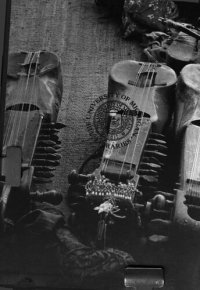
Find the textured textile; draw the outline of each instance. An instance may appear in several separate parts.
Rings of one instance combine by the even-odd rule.
[[[173,1],[169,0],[125,0],[124,5],[124,14],[122,18],[123,27],[124,31],[124,37],[126,38],[134,34],[143,33],[147,31],[158,30],[163,31],[164,27],[158,19],[161,17],[173,19],[178,16],[178,11],[176,6]]]
[[[98,250],[84,245],[76,239],[76,237],[66,228],[60,228],[57,232],[57,234],[60,244],[59,248],[61,268],[64,275],[68,274],[72,278],[73,284],[82,285],[91,285],[92,287],[99,288],[106,286],[109,284],[113,287],[121,287],[123,280],[123,275],[125,266],[131,265],[135,264],[133,258],[128,254],[122,251],[115,249]]]
[[[127,38],[139,34],[143,34],[143,33],[155,30],[164,31],[165,29],[161,22],[157,21],[159,17],[174,19],[178,17],[178,9],[175,3],[171,0],[111,0],[95,0],[96,4],[100,6],[104,6],[108,10],[114,15],[122,18],[122,27],[124,38]]]
[[[72,232],[65,224],[63,213],[53,206],[46,204],[38,204],[35,208],[19,220],[13,232],[14,242],[12,246],[12,251],[17,253],[15,262],[22,268],[30,272],[30,263],[32,272],[49,273],[50,276],[56,270],[56,275],[61,275],[61,279],[66,280],[66,287],[77,287],[82,286],[101,289],[105,287],[109,284],[111,288],[121,287],[123,283],[123,277],[124,267],[128,265],[132,265],[134,262],[133,258],[128,253],[115,249],[108,248],[104,250],[100,250],[84,245]],[[12,264],[12,256],[10,262]],[[19,259],[19,257],[24,257]]]
[[[184,66],[190,63],[200,63],[200,43],[193,37],[188,35],[183,32],[175,32],[169,31],[168,35],[164,33],[160,32],[154,32],[147,34],[145,34],[143,43],[145,60],[149,62],[158,62],[165,63],[176,71],[177,75]]]
[[[168,34],[159,31],[155,31],[150,33],[144,34],[143,38],[143,42],[141,44],[144,48],[144,52],[143,50],[145,61],[152,62],[156,62],[165,63],[166,65],[167,59],[167,49],[173,40],[171,36]]]

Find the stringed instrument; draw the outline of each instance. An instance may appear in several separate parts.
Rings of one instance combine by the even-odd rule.
[[[176,233],[175,237],[176,239],[178,235],[180,240],[184,241],[179,253],[182,266],[182,271],[179,276],[179,280],[177,283],[182,279],[183,286],[182,289],[187,289],[191,290],[198,289],[200,280],[199,272],[200,268],[199,242],[200,232],[200,193],[199,189],[200,181],[200,113],[200,87],[199,83],[200,73],[200,64],[191,64],[184,67],[179,78],[177,88],[177,100],[176,113],[175,128],[177,139],[177,147],[181,148],[181,152],[179,155],[179,170],[180,174],[179,181],[179,185],[176,194],[174,210],[173,222]],[[180,252],[188,253],[183,256]],[[190,277],[189,281],[186,277]]]
[[[156,218],[152,214],[157,206],[155,202],[158,196],[148,201],[146,206],[149,210],[148,228],[152,235],[156,235],[158,244],[162,237],[169,241],[170,249],[169,258],[174,265],[169,267],[168,271],[176,273],[174,277],[175,285],[175,289],[191,290],[195,290],[199,288],[200,276],[200,257],[199,253],[200,223],[200,195],[199,191],[200,179],[200,90],[199,80],[200,76],[200,64],[189,64],[183,68],[178,79],[177,85],[176,102],[175,119],[174,123],[175,127],[175,149],[173,155],[173,164],[176,169],[177,181],[174,192],[159,192],[160,208],[161,212],[169,213],[164,215],[159,214]]]
[[[69,189],[69,200],[72,207],[76,212],[77,204],[81,203],[84,197],[90,204],[92,209],[96,209],[102,216],[127,217],[129,211],[136,209],[145,211],[145,205],[147,200],[154,197],[159,184],[159,180],[167,157],[167,142],[164,135],[171,119],[171,106],[175,94],[176,74],[172,69],[164,65],[127,60],[115,64],[112,68],[109,76],[108,93],[108,98],[104,105],[109,122],[108,136],[100,165],[92,174],[85,175],[79,174],[74,171],[69,175],[69,182],[71,185]],[[101,237],[104,230],[99,229]],[[80,212],[80,205],[77,211]]]
[[[62,200],[62,196],[54,191],[50,191],[43,194],[36,192],[31,193],[31,187],[33,188],[34,184],[44,184],[49,182],[53,176],[53,171],[58,164],[61,157],[58,151],[60,148],[60,143],[57,134],[64,125],[56,122],[62,96],[62,81],[60,61],[56,55],[50,52],[44,51],[39,51],[35,52],[25,52],[13,53],[9,55],[7,74],[7,83],[5,107],[3,143],[2,175],[6,178],[1,183],[1,219],[2,227],[5,227],[5,221],[9,219],[14,222],[25,212],[29,210],[30,200],[51,202],[57,204]]]
[[[171,67],[178,73],[179,73],[184,66],[190,63],[199,63],[200,61],[200,49],[199,45],[200,37],[200,31],[195,27],[189,24],[187,24],[176,22],[172,20],[163,18],[158,19],[169,28],[172,28],[179,32],[178,33],[166,50],[166,61],[167,65]]]

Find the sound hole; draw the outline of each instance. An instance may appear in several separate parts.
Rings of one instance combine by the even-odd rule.
[[[20,104],[16,104],[12,106],[10,106],[5,110],[9,111],[7,110],[20,111],[32,111],[39,110],[39,108],[35,105],[26,103],[22,103]]]
[[[200,181],[191,179],[187,179],[187,193],[185,196],[185,200],[184,204],[188,207],[188,215],[193,219],[197,221],[200,221],[200,198],[199,189]]]
[[[200,120],[195,120],[191,122],[193,125],[200,127]]]

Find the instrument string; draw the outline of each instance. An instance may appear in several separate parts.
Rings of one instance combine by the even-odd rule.
[[[151,90],[151,85],[153,84],[154,74],[156,70],[155,69],[155,64],[153,64],[152,67],[152,75],[150,80],[150,84],[147,88],[147,93],[145,99],[144,109],[142,111],[141,124],[138,131],[135,144],[131,159],[130,166],[130,171],[132,166],[132,165],[134,158],[135,152],[138,145],[139,136],[142,130],[142,125],[144,118],[145,112],[147,107],[150,94]],[[148,80],[148,77],[147,78]]]
[[[18,112],[19,118],[19,122],[18,119],[17,113],[14,120],[13,121],[13,129],[15,125],[17,125],[16,130],[16,131],[12,129],[10,137],[10,141],[11,143],[11,139],[14,145],[20,145],[16,143],[18,142],[17,141],[19,136],[21,124],[23,112],[25,108],[25,103],[24,101],[26,100],[28,87],[29,86],[29,82],[31,73],[31,67],[33,62],[33,58],[31,58],[31,61],[29,63],[28,73],[25,85],[24,92],[23,92],[21,100],[19,100],[19,107],[20,111]],[[20,110],[20,106],[22,105],[22,107]],[[15,131],[16,133],[14,137],[14,135]],[[24,84],[24,81],[23,82]]]
[[[102,169],[103,173],[106,169],[108,165],[109,156],[108,158],[103,157],[106,151],[106,154],[112,155],[113,149],[112,150],[112,145],[114,145],[113,141],[108,141],[107,139],[103,154],[102,163],[101,161]],[[113,56],[115,55],[110,53],[113,46],[113,44],[110,37],[107,38],[106,36],[106,34],[103,35],[106,37],[104,40],[107,41],[108,38],[110,42],[108,46],[109,50],[109,55],[113,55]],[[108,101],[107,101],[106,114],[110,115],[109,114],[109,109],[108,105],[111,103]],[[110,60],[106,58],[106,67],[108,67],[110,66],[109,61],[110,63]],[[109,135],[109,132],[110,128],[108,128],[108,132],[106,132],[106,136],[105,137],[106,139]],[[107,144],[111,146],[111,149],[107,149],[110,147],[105,148]],[[108,123],[111,121],[109,120],[107,119],[106,124],[108,120]],[[108,117],[106,115],[106,118]],[[111,126],[110,125],[110,124],[107,125]],[[114,63],[114,58],[113,61]],[[99,29],[101,29],[100,27]],[[109,150],[109,152],[107,151]],[[100,83],[100,80],[99,81]]]
[[[4,136],[5,137],[4,142],[4,144],[8,146],[11,141],[11,135],[9,135],[9,133],[11,134],[14,130],[14,128],[17,122],[16,121],[17,115],[19,114],[20,108],[20,102],[16,104],[14,104],[14,110],[12,110],[12,106],[10,112],[7,114],[9,115],[8,119]],[[19,76],[19,80],[17,81],[17,85],[16,92],[17,92],[16,96],[13,96],[13,98],[19,100],[21,95],[23,95],[23,87],[24,89],[23,83],[24,83],[23,79],[20,74]],[[25,57],[28,58],[28,56]],[[10,138],[9,140],[7,139]],[[15,91],[14,92],[15,94]]]
[[[14,113],[12,109],[8,110],[8,118],[4,134],[4,143],[3,141],[4,146],[9,145],[8,142],[9,134],[12,130],[12,128],[14,125],[12,121],[13,121],[13,115],[15,118],[16,113],[16,110],[18,110],[19,108],[19,104],[15,106],[14,110]],[[16,87],[17,94],[16,98],[18,99],[22,92],[22,87],[23,89],[22,83],[23,83],[21,79],[19,79],[19,81],[17,83],[17,89]],[[15,107],[16,109],[15,111],[15,109]]]
[[[149,76],[151,72],[151,68],[152,64],[150,63],[149,62],[147,72],[147,76],[145,82],[142,93],[141,100],[140,104],[138,104],[139,108],[143,105],[142,104],[143,100],[145,100],[144,111],[142,111],[142,112],[141,125],[143,120],[143,119],[146,107],[146,105],[148,102],[148,93],[146,98],[145,99],[145,94],[146,90],[148,87],[148,82]],[[122,175],[125,164],[129,150],[130,150],[131,143],[129,143],[126,149],[126,151],[123,162],[121,168],[119,176],[119,180],[121,176]],[[131,171],[132,165],[132,163],[134,156],[137,145],[137,144],[141,130],[141,126],[140,127],[136,138],[134,147],[129,170]],[[148,92],[149,93],[153,79],[153,74],[152,72],[151,82],[149,87]],[[131,139],[133,136],[134,131],[135,127],[134,124],[131,133]]]
[[[32,85],[30,92],[31,97],[30,100],[30,104],[28,105],[29,109],[26,117],[25,126],[24,134],[22,142],[22,149],[24,146],[27,134],[28,128],[28,124],[30,119],[31,111],[31,106],[32,104],[36,106],[37,107],[38,96],[39,95],[35,95],[35,90],[36,90],[35,86],[36,82],[37,69],[38,69],[40,55],[40,51],[34,53],[33,58],[34,59],[36,55],[36,64],[35,66],[33,78]],[[36,96],[36,98],[34,97]]]
[[[137,86],[139,82],[140,78],[142,72],[145,67],[145,65],[143,62],[140,68],[136,77],[136,84],[133,90],[133,94],[136,93],[137,89]],[[105,162],[104,160],[102,171],[106,171],[107,168],[109,164],[110,158],[108,158],[110,157],[106,158]],[[111,148],[109,154],[112,155],[114,148],[115,147],[111,145],[114,145],[116,141],[112,141],[110,142]]]
[[[195,175],[196,171],[196,168],[198,164],[200,149],[200,132],[198,135],[198,139],[194,157],[194,162],[193,160],[192,168],[189,181],[188,188],[188,193],[191,194],[192,194],[192,190],[194,182]]]
[[[12,137],[8,142],[8,134],[14,132],[14,128],[16,124],[17,124],[16,119],[19,114],[21,102],[20,101],[16,104],[14,104],[14,110],[13,114],[11,109],[10,112],[8,122],[8,124],[6,128],[7,133],[5,135],[5,143],[9,143],[9,141],[11,141]],[[23,95],[24,84],[24,80],[19,73],[19,80],[17,82],[17,86],[16,90],[17,94],[13,98],[17,100],[20,100],[21,95]],[[30,57],[28,54],[25,59],[30,58]],[[15,91],[14,92],[15,94]]]

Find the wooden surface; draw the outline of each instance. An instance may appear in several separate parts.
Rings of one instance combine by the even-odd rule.
[[[60,135],[62,143],[62,156],[61,165],[57,170],[53,185],[55,189],[60,190],[65,196],[67,192],[67,175],[73,168],[78,169],[83,161],[99,146],[88,133],[86,128],[85,117],[91,103],[95,98],[107,92],[108,73],[112,65],[118,61],[126,59],[134,59],[139,60],[140,56],[140,49],[137,43],[125,41],[121,38],[119,27],[95,6],[94,0],[36,0],[32,1],[22,0],[12,0],[12,6],[10,44],[10,51],[28,50],[32,51],[42,49],[47,49],[57,54],[61,58],[63,75],[64,90],[59,119],[67,125]]]

